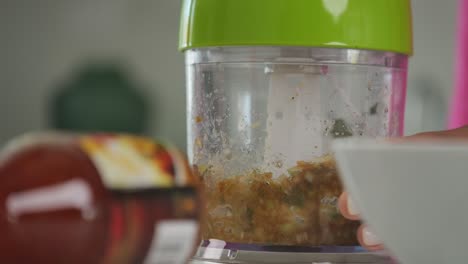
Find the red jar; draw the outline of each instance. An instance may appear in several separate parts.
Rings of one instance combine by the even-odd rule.
[[[197,194],[197,179],[191,174],[185,158],[177,151],[145,138],[126,135],[89,135],[85,136],[54,134],[30,134],[11,141],[0,154],[0,263],[152,263],[161,261],[165,263],[184,263],[193,252],[198,235],[199,200]]]

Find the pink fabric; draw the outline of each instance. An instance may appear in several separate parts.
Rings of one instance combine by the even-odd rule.
[[[449,118],[449,128],[456,128],[464,125],[468,125],[468,0],[459,0],[458,5],[457,33],[456,42],[456,51],[455,58],[456,62],[455,67],[455,84]]]

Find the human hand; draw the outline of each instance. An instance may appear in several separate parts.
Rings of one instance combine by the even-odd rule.
[[[468,126],[452,130],[422,133],[407,137],[396,139],[397,142],[413,141],[440,140],[468,140]],[[358,242],[364,247],[369,250],[379,250],[383,249],[383,246],[379,239],[374,235],[367,225],[363,224],[359,228],[357,232]],[[344,217],[353,220],[360,220],[360,214],[358,209],[352,199],[349,197],[347,192],[344,192],[340,197],[338,203],[338,207]]]

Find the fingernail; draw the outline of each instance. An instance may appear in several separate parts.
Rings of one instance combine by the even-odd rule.
[[[368,246],[375,246],[381,244],[381,241],[370,231],[368,227],[364,227],[362,231],[363,239],[364,244],[365,244]]]
[[[347,206],[348,212],[349,214],[354,216],[355,215],[359,215],[360,213],[356,206],[354,202],[349,195],[347,198]]]

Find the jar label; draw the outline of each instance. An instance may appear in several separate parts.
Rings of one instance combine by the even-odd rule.
[[[195,247],[195,243],[198,230],[197,222],[192,220],[170,220],[166,221],[161,221],[156,225],[152,243],[148,254],[144,262],[146,264],[184,264],[193,252],[192,251]]]
[[[188,165],[184,157],[177,151],[166,147],[156,141],[141,137],[118,134],[95,134],[97,135],[84,136],[79,139],[79,143],[82,148],[88,155],[93,162],[100,173],[105,186],[111,189],[161,188],[181,187],[193,185],[194,179],[191,175]]]

